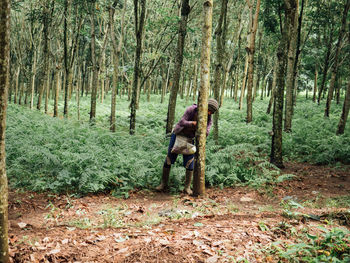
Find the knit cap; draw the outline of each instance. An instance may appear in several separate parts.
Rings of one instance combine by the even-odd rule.
[[[208,100],[208,110],[212,112],[213,113],[215,113],[219,108],[218,102],[214,99],[213,100],[212,98]]]

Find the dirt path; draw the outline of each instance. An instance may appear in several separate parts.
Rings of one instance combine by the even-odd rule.
[[[275,262],[276,258],[265,252],[273,242],[279,241],[290,244],[298,232],[307,231],[318,232],[317,226],[322,225],[328,228],[349,223],[347,218],[334,218],[331,223],[321,215],[338,214],[350,208],[350,168],[334,169],[326,167],[303,164],[288,164],[283,173],[297,175],[293,180],[256,190],[245,187],[207,190],[207,198],[195,198],[183,195],[169,195],[146,191],[131,193],[131,197],[126,200],[114,198],[108,195],[89,196],[81,198],[43,194],[11,192],[9,200],[10,238],[11,262],[183,262],[245,262]],[[287,204],[290,200],[297,205],[297,209]],[[312,215],[311,219],[302,215]]]

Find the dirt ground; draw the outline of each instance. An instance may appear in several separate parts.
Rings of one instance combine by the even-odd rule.
[[[70,196],[11,191],[9,198],[9,214],[10,226],[9,233],[11,262],[168,262],[205,262],[209,263],[222,262],[276,262],[277,259],[265,252],[273,242],[279,241],[287,243],[293,243],[293,237],[288,232],[288,226],[292,226],[297,231],[317,231],[317,226],[332,227],[342,225],[349,228],[349,220],[343,218],[327,219],[326,215],[348,211],[350,202],[343,204],[340,200],[350,200],[350,167],[334,168],[304,164],[288,163],[282,173],[297,175],[292,180],[256,190],[246,187],[236,187],[221,189],[207,189],[207,197],[197,198],[184,195],[173,195],[148,191],[133,192],[127,200],[115,198],[108,194],[87,196],[82,198],[77,198]],[[301,205],[294,210],[303,215],[314,215],[310,217],[301,216],[286,217],[284,204],[290,200]]]

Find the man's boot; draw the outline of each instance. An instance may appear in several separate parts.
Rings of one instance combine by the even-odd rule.
[[[191,185],[193,173],[193,169],[192,171],[190,170],[186,170],[186,174],[184,188],[184,193],[189,194],[187,195],[191,195],[192,194]]]
[[[161,184],[155,188],[158,191],[167,191],[169,190],[168,183],[170,171],[170,167],[168,168],[163,166],[163,171],[162,175]]]

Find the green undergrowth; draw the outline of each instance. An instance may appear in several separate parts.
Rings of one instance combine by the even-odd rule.
[[[350,262],[350,231],[344,228],[332,228],[330,230],[320,226],[321,234],[312,234],[307,231],[303,234],[299,234],[296,238],[295,242],[291,244],[282,244],[278,242],[272,245],[271,254],[274,255],[284,262],[298,263],[303,262],[307,263],[326,262]]]
[[[83,194],[108,191],[117,196],[128,197],[128,192],[133,189],[152,188],[158,184],[161,174],[161,168],[166,155],[169,138],[165,137],[164,131],[167,108],[167,103],[160,104],[160,96],[153,96],[148,103],[142,95],[137,117],[136,135],[130,136],[128,132],[130,111],[126,97],[117,100],[117,133],[108,132],[110,100],[108,96],[103,103],[98,103],[96,122],[95,127],[88,124],[90,100],[86,97],[81,98],[80,121],[76,117],[77,109],[72,101],[69,120],[61,118],[53,118],[40,112],[16,105],[10,104],[8,110],[6,142],[7,160],[7,169],[10,185],[15,188],[25,188],[36,191],[65,192]],[[268,162],[271,140],[270,136],[272,117],[265,113],[267,100],[254,102],[254,123],[245,124],[245,110],[239,111],[236,103],[227,99],[220,111],[219,133],[220,131],[219,145],[215,145],[212,135],[208,136],[206,170],[206,185],[211,186],[227,187],[242,184],[258,187],[264,186],[292,178],[294,175],[281,175],[279,170]],[[336,121],[340,113],[340,105],[334,105],[334,111],[330,120],[323,119],[321,109],[311,102],[300,102],[300,108],[296,108],[293,126],[293,132],[284,136],[284,153],[287,159],[320,163],[332,163],[350,161],[350,133],[348,127],[344,136],[335,136]],[[184,172],[181,155],[176,164],[172,167],[170,183],[173,192],[181,191],[183,186]],[[192,102],[178,99],[176,120],[180,119],[185,109]],[[62,113],[62,102],[59,106]]]

